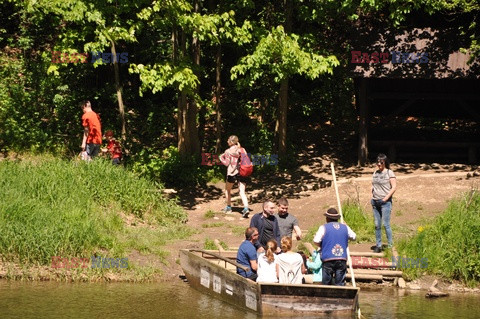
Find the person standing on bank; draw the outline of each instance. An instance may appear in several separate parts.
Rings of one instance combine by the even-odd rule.
[[[280,237],[289,236],[287,237],[292,237],[293,231],[294,231],[297,240],[301,240],[302,233],[300,228],[296,217],[288,212],[289,205],[288,201],[284,196],[278,200],[277,206],[278,204],[278,214],[275,215],[278,221],[280,232]]]
[[[257,227],[259,234],[259,240],[255,243],[255,247],[259,253],[264,251],[267,247],[267,242],[273,238],[279,244],[281,239],[280,232],[278,222],[274,215],[275,211],[275,204],[270,200],[266,200],[263,204],[263,209],[261,213],[256,214],[251,218],[250,223],[250,227]],[[277,254],[281,251],[279,246],[277,248]]]
[[[99,154],[102,142],[101,124],[99,115],[92,110],[90,101],[87,100],[81,103],[81,106],[84,114],[82,116],[82,125],[84,128],[82,143],[81,147],[83,152],[85,150],[90,160],[95,157]]]
[[[348,240],[356,240],[356,234],[347,225],[338,222],[340,215],[335,208],[329,208],[325,214],[326,218],[326,224],[320,226],[313,240],[316,245],[321,247],[322,273],[322,283],[325,285],[331,285],[333,279],[336,286],[345,286],[345,281],[347,266],[347,256]]]
[[[239,264],[249,268],[249,271],[237,267],[237,274],[249,279],[256,281],[257,277],[258,262],[257,261],[257,252],[254,243],[256,243],[259,237],[259,233],[256,227],[248,227],[245,231],[245,239],[239,247],[237,254],[236,262]]]
[[[237,136],[233,135],[227,139],[229,147],[220,157],[220,161],[227,167],[227,171],[225,191],[226,202],[226,206],[223,211],[227,213],[232,211],[231,202],[231,193],[234,183],[238,181],[239,193],[244,207],[242,211],[242,217],[247,218],[249,213],[248,204],[248,200],[245,191],[248,177],[244,177],[239,175],[239,165],[241,158],[241,152],[240,154],[241,146]]]
[[[374,252],[378,253],[382,251],[382,235],[381,228],[383,223],[385,230],[389,248],[393,247],[393,238],[390,221],[392,206],[392,196],[396,190],[396,178],[394,173],[390,168],[390,164],[387,156],[383,154],[379,154],[377,157],[377,170],[373,173],[372,190],[372,196],[371,203],[373,210],[375,229],[376,244],[374,248]]]

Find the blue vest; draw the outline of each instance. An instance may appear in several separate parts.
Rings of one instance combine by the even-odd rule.
[[[346,225],[335,222],[331,222],[324,225],[325,229],[325,233],[321,243],[322,251],[322,261],[335,260],[345,260],[347,259],[348,235],[348,230]]]

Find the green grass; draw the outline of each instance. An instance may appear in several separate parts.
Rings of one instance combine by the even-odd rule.
[[[218,250],[217,246],[215,244],[214,240],[212,240],[208,238],[206,238],[204,244],[204,248],[202,249],[209,250]],[[229,249],[227,244],[225,242],[221,241],[219,243],[221,247],[225,250],[227,250]]]
[[[348,201],[342,204],[342,208],[344,220],[349,227],[357,234],[356,243],[369,242],[375,242],[375,229],[373,217],[371,212],[365,212],[360,205],[356,204],[352,201]]]
[[[162,197],[159,187],[151,182],[106,161],[98,160],[89,163],[68,161],[50,158],[44,156],[21,161],[0,160],[0,250],[2,260],[24,264],[49,265],[52,256],[75,257],[83,257],[93,255],[119,257],[126,255],[130,249],[162,255],[159,247],[171,238],[187,237],[189,232],[183,224],[188,216],[175,202]],[[136,228],[126,227],[125,216],[130,216],[146,226]]]
[[[215,217],[216,213],[215,211],[214,213],[214,211],[210,209],[210,211],[209,209],[206,213],[205,211],[204,218],[205,219],[211,219]]]
[[[215,222],[213,223],[205,223],[200,226],[203,228],[210,228],[221,227],[225,225],[225,223],[223,222]]]
[[[363,242],[375,242],[375,231],[373,219],[372,215],[364,212],[360,205],[359,205],[349,200],[342,204],[342,211],[346,224],[357,234],[356,242],[360,243]],[[313,243],[313,239],[320,226],[326,223],[325,217],[322,215],[318,223],[311,227],[303,237],[303,242]],[[309,255],[308,251],[302,243],[300,243],[298,249]]]
[[[413,237],[400,242],[398,246],[399,252],[407,257],[416,259],[427,258],[428,262],[428,268],[409,268],[403,270],[409,277],[413,278],[424,272],[459,280],[470,285],[474,285],[480,283],[480,193],[476,190],[472,190],[461,198],[451,201],[447,209],[431,223],[418,227],[417,232]]]
[[[238,236],[243,239],[245,238],[245,234],[246,228],[245,226],[231,225],[229,225],[231,229],[233,234],[237,236]]]

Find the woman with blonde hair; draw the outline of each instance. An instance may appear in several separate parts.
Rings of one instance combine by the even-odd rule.
[[[258,256],[257,282],[272,283],[277,283],[278,281],[276,268],[277,264],[276,259],[277,257],[275,253],[277,249],[277,243],[273,238],[267,242],[267,247],[266,251],[259,253]]]
[[[232,211],[231,202],[231,191],[235,182],[238,182],[239,191],[242,201],[244,208],[242,212],[242,216],[247,219],[249,212],[248,205],[248,201],[247,197],[245,193],[246,185],[247,180],[248,182],[248,177],[243,177],[239,175],[239,162],[241,159],[241,146],[237,136],[231,135],[227,140],[229,147],[220,157],[221,162],[227,167],[227,171],[225,191],[226,202],[226,206],[224,210],[227,213]]]
[[[292,238],[287,236],[283,236],[281,240],[281,249],[283,253],[277,256],[277,272],[280,284],[302,284],[303,276],[306,272],[306,269],[304,265],[304,261],[301,255],[297,253],[292,251]]]

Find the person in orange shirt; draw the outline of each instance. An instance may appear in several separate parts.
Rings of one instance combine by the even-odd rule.
[[[83,152],[87,152],[88,159],[92,159],[99,154],[102,141],[101,124],[99,115],[92,110],[90,101],[86,101],[82,102],[81,106],[84,114],[82,116],[82,126],[84,127],[84,131],[82,143],[81,147]]]
[[[120,143],[113,137],[113,133],[111,130],[107,130],[105,134],[105,137],[107,141],[107,145],[105,149],[102,149],[102,152],[108,152],[109,156],[112,160],[112,164],[118,165],[121,163],[122,155],[122,151]]]

